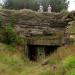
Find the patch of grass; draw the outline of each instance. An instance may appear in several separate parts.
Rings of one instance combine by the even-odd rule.
[[[75,67],[75,56],[70,56],[66,58],[63,62],[64,65],[63,66],[67,68],[71,67],[69,68],[74,67]]]
[[[60,47],[50,56],[49,60],[53,60],[48,62],[52,63],[55,62],[53,63],[58,63],[59,61],[59,63],[63,60],[70,55],[75,55],[75,46],[71,45],[68,46],[68,45],[61,47]]]
[[[61,47],[60,47],[49,57],[48,58],[48,62],[50,69],[51,70],[47,70],[42,73],[42,75],[75,75],[75,46],[69,45],[71,46],[66,46],[68,45]]]
[[[51,71],[47,71],[40,74],[43,75],[51,75],[49,74],[53,75],[49,72]]]
[[[75,56],[68,56],[70,57],[66,57],[60,64],[57,69],[55,73],[55,75],[75,75]]]
[[[16,48],[15,48],[10,45],[0,44],[0,75],[22,75],[24,72],[25,75],[29,75],[27,74],[31,72],[30,71],[33,67],[34,69],[34,67],[36,64],[30,61],[26,58],[23,58],[23,54],[19,52],[19,49],[17,52]]]
[[[37,63],[29,61],[26,57],[23,57],[23,55],[20,51],[19,53],[19,49],[17,52],[16,48],[13,47],[9,45],[0,44],[0,75],[74,75],[75,73],[75,46],[69,46],[59,47],[58,50],[54,52],[51,56],[47,58],[48,60],[48,64],[43,66],[41,65],[42,64],[40,63],[44,61],[41,61],[37,62]],[[15,51],[14,51],[11,49],[15,49]],[[54,69],[54,65],[56,66]]]
[[[63,62],[63,66],[66,72],[66,74],[64,75],[74,75],[75,73],[75,56],[70,56],[66,58]]]
[[[7,45],[0,43],[0,52],[4,52],[5,53],[7,51],[15,52],[16,50],[13,46],[9,45]]]

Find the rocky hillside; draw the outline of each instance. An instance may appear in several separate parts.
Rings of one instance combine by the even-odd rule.
[[[23,25],[29,25],[33,26],[37,25],[35,26],[41,25],[39,26],[43,25],[41,26],[46,26],[46,25],[51,27],[55,27],[58,26],[56,27],[63,26],[65,26],[66,22],[67,24],[67,18],[66,20],[67,14],[59,13],[50,13],[52,14],[48,13],[40,13],[29,10],[23,9],[25,10],[0,10],[0,15],[4,18],[6,22],[9,22],[10,20],[14,20],[12,21],[16,24]],[[60,25],[59,26],[59,24],[60,24]],[[63,24],[64,24],[64,25],[63,25]]]
[[[40,13],[30,10],[25,9],[21,10],[10,10],[2,9],[4,10],[0,10],[0,20],[1,18],[3,22],[5,26],[6,25],[9,23],[13,24],[15,27],[18,33],[22,36],[28,34],[30,32],[37,34],[35,33],[39,34],[43,34],[41,33],[45,31],[48,33],[49,32],[54,32],[59,31],[63,28],[69,24],[67,23],[73,20],[75,20],[73,16],[75,16],[75,12],[67,13],[69,12],[54,13]]]

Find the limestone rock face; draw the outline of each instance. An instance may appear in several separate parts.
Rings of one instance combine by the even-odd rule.
[[[72,20],[73,19],[75,19],[70,15],[72,14],[65,12],[67,13],[40,13],[30,10],[25,9],[21,10],[10,10],[2,9],[4,10],[0,10],[0,16],[3,20],[4,25],[6,25],[8,23],[13,23],[18,33],[21,33],[19,34],[26,36],[24,35],[28,35],[28,33],[31,34],[35,34],[33,35],[38,34],[51,34],[53,32],[59,31],[58,32],[62,29],[63,30],[68,24],[68,22]],[[72,15],[74,14],[73,12]]]

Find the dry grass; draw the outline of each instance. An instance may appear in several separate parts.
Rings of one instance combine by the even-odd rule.
[[[69,56],[70,55],[75,55],[75,46],[73,45],[66,45],[62,47],[57,48],[59,49],[57,50],[50,56],[50,60],[53,60],[51,61],[49,62],[52,63],[54,62],[57,63],[64,59],[64,58]]]
[[[59,47],[57,51],[56,51],[48,58],[49,62],[48,61],[49,66],[47,66],[51,68],[50,69],[45,71],[42,73],[40,74],[43,75],[75,75],[75,46],[71,45],[69,46],[65,45],[67,46]]]
[[[57,51],[54,52],[51,56],[46,59],[47,60],[48,58],[48,62],[49,61],[47,65],[42,66],[41,63],[44,61],[38,61],[37,63],[29,61],[27,58],[23,58],[23,54],[20,52],[19,51],[21,50],[16,51],[16,49],[10,46],[2,44],[0,44],[0,75],[14,75],[12,74],[17,75],[61,75],[63,70],[62,65],[62,63],[65,64],[65,62],[69,62],[70,61],[69,57],[71,56],[75,56],[75,46],[66,46],[68,45],[61,47],[59,47]],[[56,68],[54,69],[53,67],[55,64]],[[57,73],[58,71],[59,73],[60,74]],[[63,74],[66,75],[66,74],[67,73]]]

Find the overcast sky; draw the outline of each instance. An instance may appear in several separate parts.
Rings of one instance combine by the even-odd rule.
[[[75,0],[67,0],[70,1],[68,9],[70,11],[75,10]],[[0,0],[0,3],[4,3],[2,2],[4,1]]]
[[[2,2],[4,1],[0,0],[0,3],[4,3]]]
[[[68,9],[70,11],[75,10],[75,0],[67,0],[71,2],[70,3]]]

